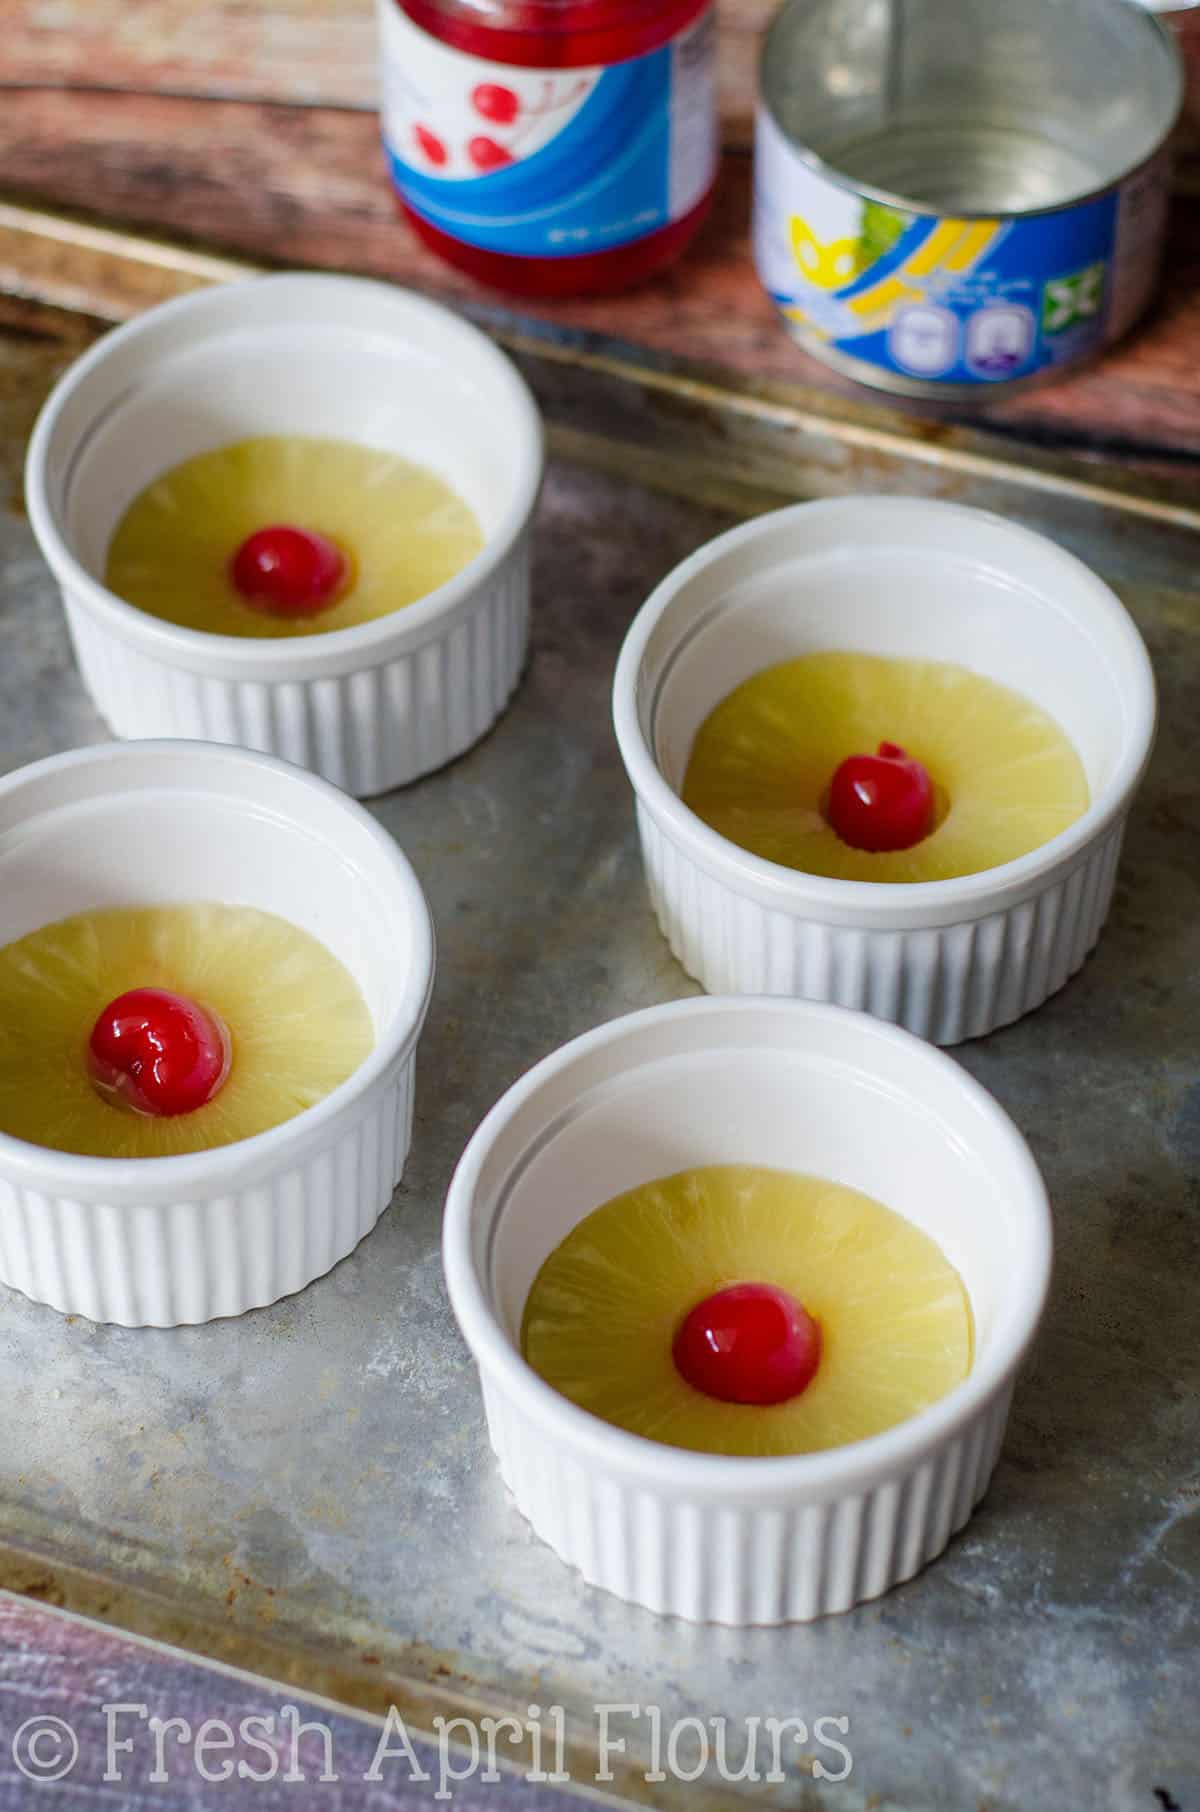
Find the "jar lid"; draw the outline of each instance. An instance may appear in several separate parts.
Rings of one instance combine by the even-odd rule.
[[[714,0],[397,0],[403,10],[419,25],[447,44],[490,60],[534,67],[574,67],[621,62],[657,49],[711,7]]]

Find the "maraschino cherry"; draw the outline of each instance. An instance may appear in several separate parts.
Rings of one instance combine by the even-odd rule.
[[[147,1115],[166,1117],[191,1112],[213,1099],[227,1078],[232,1053],[228,1033],[217,1016],[187,997],[157,988],[138,988],[122,994],[107,1005],[96,1019],[89,1041],[89,1058],[93,1081],[102,1094]]]
[[[305,616],[323,609],[335,600],[346,578],[347,560],[335,543],[323,535],[287,525],[270,525],[250,535],[237,550],[229,567],[233,585],[248,603],[279,616]]]
[[[842,762],[833,775],[826,810],[828,821],[839,838],[852,848],[876,853],[908,849],[923,840],[933,828],[935,811],[934,787],[926,767],[896,744],[881,741],[876,755],[854,754]]]
[[[812,1381],[820,1363],[821,1341],[819,1326],[800,1303],[786,1291],[766,1284],[747,1283],[729,1286],[705,1298],[690,1311],[674,1339],[673,1356],[676,1367],[688,1385],[719,1401],[760,1406],[782,1403],[801,1394]]]

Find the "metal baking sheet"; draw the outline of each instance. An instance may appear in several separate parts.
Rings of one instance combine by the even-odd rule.
[[[700,1629],[657,1619],[590,1590],[537,1542],[505,1496],[489,1456],[476,1380],[443,1295],[438,1247],[441,1207],[451,1168],[476,1122],[507,1084],[555,1045],[620,1012],[694,992],[654,928],[642,888],[629,794],[609,726],[609,679],[624,627],[656,579],[732,515],[559,460],[551,471],[539,530],[533,658],[513,708],[487,740],[445,772],[371,807],[410,855],[434,907],[441,951],[436,993],[420,1054],[414,1153],[393,1206],[360,1250],[300,1296],[240,1320],[173,1332],[94,1327],[5,1294],[0,1301],[0,1581],[378,1710],[391,1699],[426,1707],[565,1708],[577,1781],[593,1778],[599,1705],[638,1705],[611,1721],[629,1748],[612,1786],[662,1807],[752,1804],[859,1812],[1008,1812],[1050,1805],[1113,1812],[1200,1807],[1196,1615],[1200,1536],[1195,1295],[1200,1256],[1200,541],[1184,521],[1008,474],[931,466],[926,446],[909,472],[893,450],[886,483],[995,502],[1066,538],[1113,577],[1149,639],[1162,688],[1163,726],[1150,779],[1133,817],[1113,917],[1098,952],[1066,990],[1032,1018],[956,1053],[1017,1118],[1045,1169],[1054,1201],[1060,1257],[1045,1333],[1017,1394],[1009,1439],[988,1499],[942,1560],[892,1597],[816,1625],[773,1631]],[[76,679],[59,605],[17,503],[20,439],[60,352],[42,342],[0,338],[0,769],[106,735]],[[785,1785],[654,1779],[652,1706],[667,1733],[686,1716],[727,1719],[727,1756],[736,1764],[754,1718],[845,1719],[852,1771],[816,1742],[785,1742]],[[810,423],[797,490],[880,481],[876,455]]]

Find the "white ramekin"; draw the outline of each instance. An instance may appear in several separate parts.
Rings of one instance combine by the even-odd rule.
[[[1049,1280],[1052,1226],[1044,1186],[1026,1144],[1002,1110],[955,1062],[903,1032],[839,1008],[791,1001],[694,999],[636,1013],[578,1039],[539,1064],[502,1097],[468,1145],[451,1185],[444,1228],[444,1259],[451,1302],[480,1370],[490,1435],[506,1483],[537,1533],[592,1583],[664,1614],[734,1624],[776,1624],[841,1611],[910,1577],[944,1548],[986,1489],[1002,1441],[1015,1374],[1039,1323]],[[597,1205],[638,1184],[692,1165],[742,1161],[820,1174],[874,1194],[936,1238],[967,1284],[976,1322],[976,1360],[968,1378],[934,1406],[880,1436],[825,1453],[762,1460],[709,1456],[670,1448],[609,1426],[554,1392],[519,1357],[519,1332],[528,1289],[547,1254]]]
[[[322,1102],[266,1133],[210,1151],[164,1159],[116,1160],[64,1154],[0,1134],[0,1281],[59,1310],[120,1324],[169,1326],[234,1315],[297,1291],[351,1251],[389,1205],[411,1142],[414,1053],[427,1010],[434,970],[433,929],[423,893],[404,855],[366,812],[328,784],[271,758],[205,743],[133,742],[92,748],[39,761],[0,780],[0,944],[78,911],[115,904],[218,901],[277,912],[321,939],[359,981],[373,1017],[376,1045],[359,1070]]]
[[[1110,904],[1124,824],[1151,751],[1155,722],[1154,674],[1137,629],[1114,593],[1082,563],[1050,541],[990,514],[941,502],[874,496],[805,503],[761,517],[714,540],[669,574],[636,616],[619,657],[614,686],[615,731],[634,792],[648,887],[661,927],[680,963],[711,992],[801,996],[865,1010],[946,1045],[985,1033],[1037,1007],[1078,969],[1098,937]],[[1018,690],[1052,714],[1071,738],[1087,771],[1092,804],[1075,824],[1023,858],[960,879],[911,885],[853,883],[802,874],[747,853],[704,824],[678,797],[694,736],[711,709],[735,686],[771,663],[823,648],[956,661]]]
[[[26,475],[28,510],[42,552],[59,582],[82,676],[99,710],[118,736],[199,738],[251,747],[302,764],[356,795],[371,795],[414,780],[460,754],[492,726],[515,687],[524,662],[528,631],[530,527],[543,471],[542,429],[533,397],[511,363],[482,333],[446,309],[406,291],[366,280],[307,274],[273,276],[207,289],[155,308],[102,340],[69,370],[48,399],[31,440]],[[116,597],[101,583],[110,538],[125,510],[144,487],[174,463],[240,438],[273,432],[336,436],[399,452],[439,472],[476,511],[486,536],[484,549],[461,573],[417,603],[370,623],[322,635],[279,640],[214,636],[159,620]]]

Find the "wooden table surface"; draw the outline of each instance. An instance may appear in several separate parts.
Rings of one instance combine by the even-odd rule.
[[[486,1780],[482,1766],[471,1776],[466,1734],[450,1726],[423,1734],[413,1722],[366,1718],[244,1673],[210,1666],[161,1644],[133,1641],[88,1621],[0,1592],[0,1812],[63,1812],[84,1807],[89,1812],[213,1812],[421,1812],[449,1802],[460,1812],[579,1812],[590,1802],[552,1785],[534,1784],[500,1767]]]
[[[481,298],[483,293],[421,249],[395,215],[374,118],[374,35],[370,0],[5,0],[0,75],[0,188],[11,195],[78,208],[257,258],[380,274],[450,298]],[[854,394],[854,388],[799,351],[781,332],[749,261],[750,137],[757,40],[773,0],[722,0],[722,93],[727,147],[715,218],[690,256],[666,277],[625,298],[538,307],[539,319],[606,345],[617,339],[653,358],[686,362],[756,390]],[[1184,468],[1200,455],[1200,159],[1185,151],[1163,295],[1149,322],[1095,368],[987,409],[986,423],[996,431],[1042,445],[1176,462]],[[1187,41],[1200,84],[1200,30]]]

